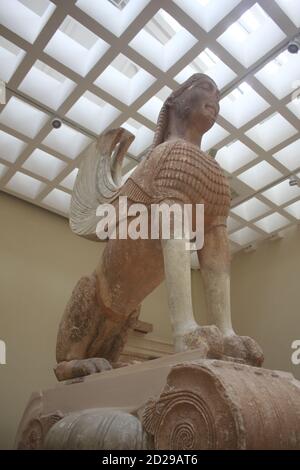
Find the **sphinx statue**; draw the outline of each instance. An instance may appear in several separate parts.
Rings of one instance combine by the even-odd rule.
[[[167,288],[169,309],[176,353],[197,348],[202,357],[233,360],[260,367],[264,359],[262,350],[252,338],[235,334],[231,320],[230,297],[230,252],[226,224],[230,206],[230,187],[217,161],[200,149],[203,136],[215,123],[219,110],[219,90],[211,78],[203,74],[195,74],[170,95],[163,105],[159,115],[153,143],[145,157],[125,180],[121,174],[122,160],[134,137],[124,129],[113,129],[103,134],[86,150],[74,187],[70,215],[70,224],[73,232],[80,236],[100,242],[96,232],[98,218],[96,213],[98,205],[110,203],[116,206],[121,196],[127,196],[128,204],[141,203],[147,206],[154,204],[204,204],[204,246],[197,251],[204,285],[210,324],[205,326],[197,325],[193,314],[191,288],[190,255],[184,238],[154,239],[106,238],[103,252],[93,273],[79,280],[67,305],[59,327],[56,352],[57,365],[54,371],[59,381],[107,370],[117,364],[129,331],[137,321],[143,300],[165,279]]]

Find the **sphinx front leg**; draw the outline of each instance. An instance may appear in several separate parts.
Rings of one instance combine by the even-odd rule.
[[[259,366],[263,363],[263,353],[259,345],[250,337],[236,335],[232,327],[230,295],[230,251],[228,238],[225,224],[218,224],[210,229],[205,235],[204,247],[198,251],[198,257],[200,263],[206,298],[207,308],[211,323],[217,326],[223,335],[224,354],[230,357],[234,357],[252,365]]]
[[[196,323],[193,312],[191,290],[191,276],[190,251],[186,249],[186,239],[170,239],[168,240],[162,240],[162,245],[165,270],[165,276],[167,288],[169,309],[175,345],[175,351],[179,352],[191,349],[201,349],[201,357],[218,357],[222,355],[222,338],[218,329],[214,326],[207,326],[201,327]]]

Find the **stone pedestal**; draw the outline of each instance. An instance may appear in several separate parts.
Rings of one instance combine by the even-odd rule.
[[[193,350],[134,365],[89,376],[79,380],[58,384],[55,388],[33,393],[22,418],[16,437],[16,448],[81,449],[171,449],[190,450],[213,449],[300,449],[300,382],[296,381],[291,374],[224,361],[199,359],[199,351]]]

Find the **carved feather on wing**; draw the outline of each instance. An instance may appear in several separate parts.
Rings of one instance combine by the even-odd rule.
[[[70,212],[70,225],[73,232],[78,235],[96,241],[100,241],[96,234],[96,227],[99,219],[96,215],[97,207],[101,204],[110,203],[117,197],[122,184],[122,162],[128,148],[134,139],[134,135],[122,128],[110,130],[99,137],[98,141],[93,142],[87,149],[78,172],[73,191]]]

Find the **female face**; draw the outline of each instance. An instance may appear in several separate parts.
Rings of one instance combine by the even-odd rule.
[[[189,118],[190,123],[196,127],[202,134],[208,131],[212,127],[215,122],[219,112],[219,104],[220,94],[215,82],[207,76],[203,76],[188,88],[187,91],[189,93],[188,98],[190,111]]]

